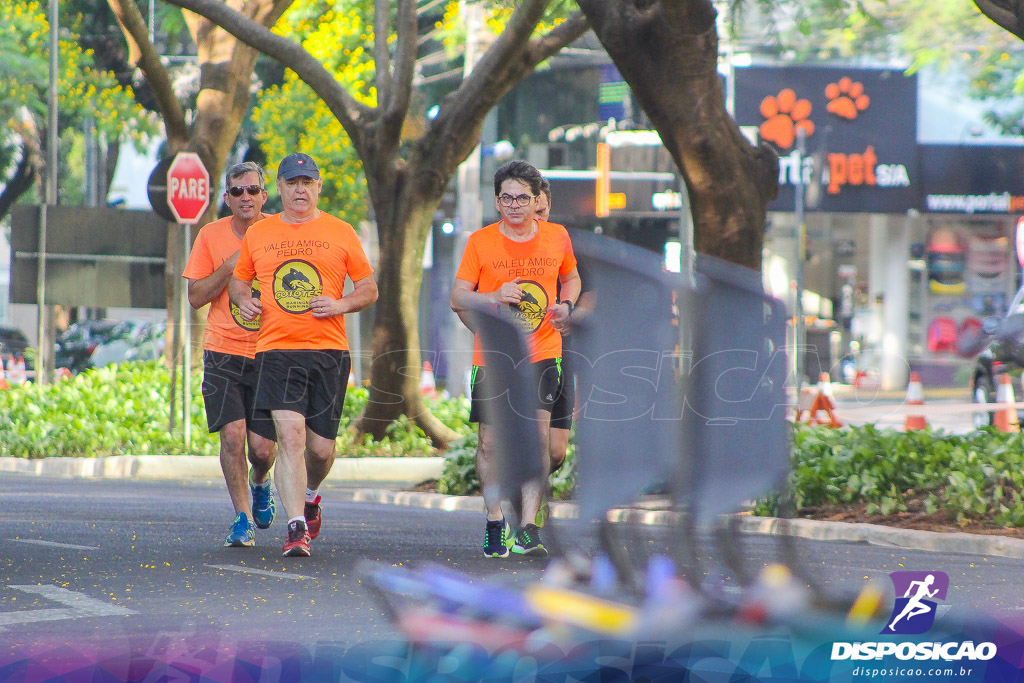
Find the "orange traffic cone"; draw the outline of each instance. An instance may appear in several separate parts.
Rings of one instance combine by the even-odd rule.
[[[426,396],[436,396],[436,388],[434,375],[431,364],[428,360],[423,363],[423,369],[421,374],[420,389],[421,393]]]
[[[809,412],[808,424],[824,424],[834,428],[843,426],[835,414],[835,403],[832,394],[830,378],[827,372],[820,374],[816,397],[814,399]],[[820,416],[823,411],[825,416]]]
[[[1005,432],[1019,432],[1020,430],[1016,408],[1003,408],[995,411],[993,422],[994,426],[999,430]],[[1004,373],[1001,377],[996,396],[996,403],[1015,403],[1015,398],[1010,376]]]
[[[908,386],[906,400],[906,405],[924,405],[923,387],[918,372],[912,372]],[[908,413],[905,420],[905,431],[924,429],[928,426],[925,416],[918,414],[914,414]]]

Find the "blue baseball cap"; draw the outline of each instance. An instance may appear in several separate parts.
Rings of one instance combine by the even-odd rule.
[[[285,180],[303,176],[315,179],[320,179],[320,173],[316,162],[308,155],[301,153],[294,153],[285,157],[279,165],[278,170],[277,177]]]

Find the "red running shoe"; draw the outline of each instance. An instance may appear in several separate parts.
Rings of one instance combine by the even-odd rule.
[[[313,503],[306,502],[304,506],[304,514],[310,540],[317,538],[320,532],[321,524],[321,509],[319,504],[322,497],[318,495]]]
[[[299,521],[294,521],[289,523],[287,540],[283,547],[283,555],[293,557],[310,557],[310,537],[307,531],[306,525]]]

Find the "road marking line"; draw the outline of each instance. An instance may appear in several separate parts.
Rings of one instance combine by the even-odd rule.
[[[63,543],[43,540],[15,538],[9,540],[55,547],[59,547],[73,549],[94,550],[99,548],[95,546],[88,546]]]
[[[83,594],[55,586],[41,585],[9,585],[10,588],[24,592],[37,594],[48,600],[62,604],[67,607],[13,612],[0,612],[0,632],[6,626],[43,621],[52,621],[88,617],[122,616],[136,614],[135,611],[112,605],[89,597]]]
[[[270,571],[244,567],[231,565],[220,565],[206,564],[205,566],[216,569],[252,574],[277,578],[281,578],[297,580],[313,580],[315,577],[279,572]]]

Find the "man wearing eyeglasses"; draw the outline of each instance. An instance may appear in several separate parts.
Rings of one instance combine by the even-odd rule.
[[[344,315],[364,310],[378,298],[372,269],[353,226],[317,208],[322,183],[317,163],[307,154],[293,153],[284,158],[278,166],[277,185],[284,211],[256,224],[244,237],[238,262],[228,292],[246,320],[261,316],[261,328],[255,353],[260,376],[255,405],[272,411],[279,447],[275,473],[276,490],[289,519],[284,556],[310,556],[310,541],[320,534],[322,518],[318,489],[332,467],[351,363]],[[255,279],[261,287],[262,298],[251,296],[251,284]],[[354,282],[352,292],[343,296],[346,277]]]
[[[233,165],[227,172],[224,200],[232,215],[205,225],[199,232],[183,274],[188,280],[188,299],[194,309],[210,304],[203,340],[203,394],[210,433],[219,432],[221,467],[236,516],[223,545],[230,547],[246,547],[255,545],[255,527],[270,528],[275,516],[275,504],[269,478],[276,451],[274,426],[269,411],[258,412],[253,409],[258,374],[254,359],[260,320],[243,320],[238,308],[230,304],[227,286],[238,260],[242,239],[253,224],[265,217],[261,210],[267,198],[262,168],[253,161]],[[246,466],[246,441],[250,466]]]
[[[534,218],[537,198],[541,193],[542,176],[531,164],[515,160],[499,168],[494,177],[496,207],[502,219],[470,235],[452,291],[451,307],[457,314],[471,310],[473,306],[495,306],[517,323],[527,337],[531,363],[535,364],[539,381],[536,410],[542,453],[547,457],[551,411],[560,387],[561,334],[555,328],[565,323],[579,294],[580,282],[570,239],[564,227]],[[514,533],[504,518],[500,501],[495,494],[495,435],[482,408],[493,397],[485,395],[482,377],[486,370],[479,344],[475,345],[470,420],[479,422],[477,464],[487,515],[484,546],[485,557],[507,557],[510,550],[518,554],[547,555],[535,522],[542,496],[543,480],[525,484],[520,493],[522,521],[531,520]],[[556,301],[556,288],[561,287],[561,298]]]

